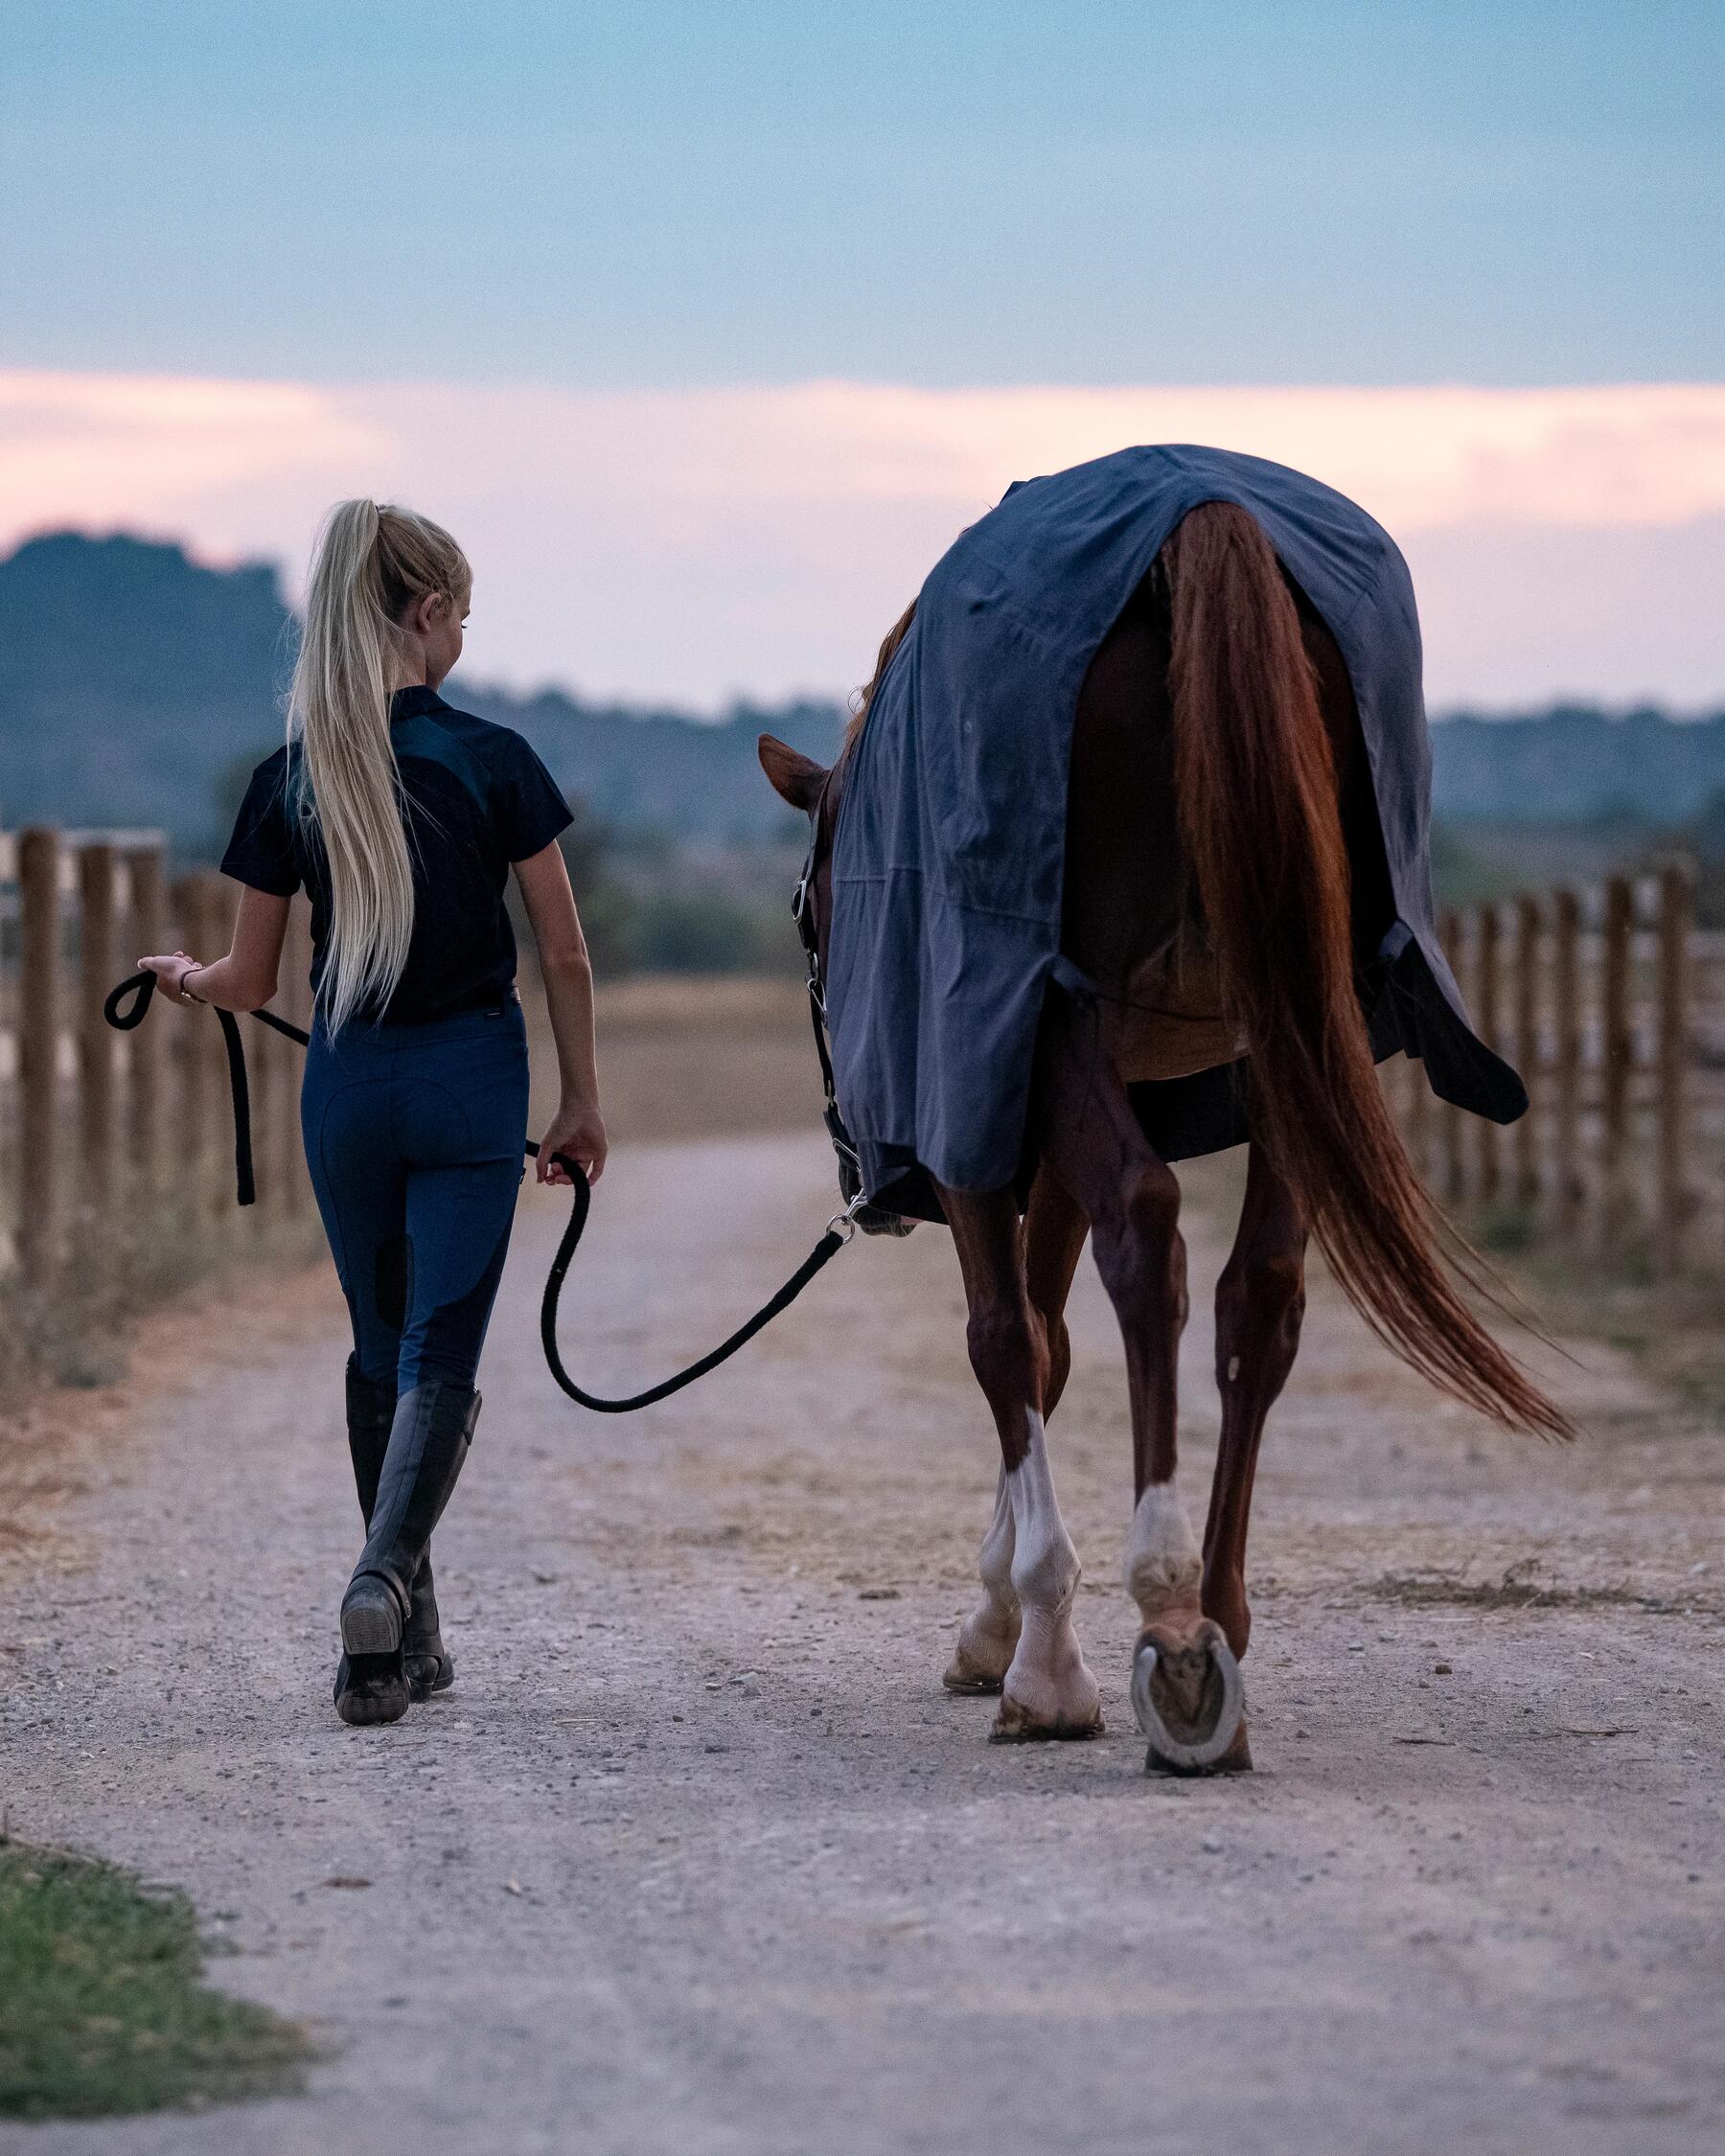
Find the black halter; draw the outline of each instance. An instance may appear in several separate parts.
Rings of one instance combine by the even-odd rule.
[[[816,902],[816,870],[822,818],[831,772],[811,813],[811,838],[804,865],[794,895],[792,910],[805,955],[811,1022],[821,1072],[824,1096],[823,1120],[837,1156],[840,1189],[850,1218],[865,1235],[908,1235],[915,1222],[866,1202],[862,1158],[839,1105],[828,1039],[826,997],[820,969],[819,929]]]

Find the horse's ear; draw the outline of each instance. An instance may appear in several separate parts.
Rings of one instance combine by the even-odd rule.
[[[762,734],[758,739],[757,753],[764,771],[771,786],[788,804],[805,813],[814,813],[828,776],[827,769],[770,734]]]

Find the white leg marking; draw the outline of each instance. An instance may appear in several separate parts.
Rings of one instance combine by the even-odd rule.
[[[1081,1577],[1081,1566],[1058,1509],[1041,1413],[1027,1412],[1028,1448],[1025,1458],[1004,1478],[1015,1537],[1010,1580],[1021,1606],[1022,1625],[1018,1646],[1004,1683],[1006,1697],[1040,1728],[1084,1729],[1096,1720],[1099,1692],[1084,1663],[1071,1620],[1071,1609]]]
[[[1081,1576],[1081,1567],[1060,1514],[1046,1450],[1044,1417],[1032,1410],[1026,1415],[1028,1445],[1025,1458],[1003,1478],[1013,1524],[1014,1547],[1010,1574],[1012,1586],[1027,1614],[1032,1609],[1049,1615],[1069,1609]]]
[[[1014,1519],[1004,1468],[999,1478],[994,1514],[982,1543],[978,1566],[985,1597],[961,1626],[956,1650],[944,1682],[959,1690],[998,1687],[1010,1664],[1020,1635],[1020,1604],[1011,1577],[1015,1548]]]
[[[1129,1533],[1124,1565],[1125,1585],[1146,1624],[1173,1610],[1195,1611],[1200,1605],[1203,1557],[1173,1480],[1146,1487],[1137,1506]]]
[[[979,1572],[989,1602],[1002,1620],[1016,1626],[1019,1613],[1019,1598],[1011,1578],[1015,1553],[1015,1523],[1006,1472],[1002,1466],[999,1478],[994,1514],[980,1548]]]

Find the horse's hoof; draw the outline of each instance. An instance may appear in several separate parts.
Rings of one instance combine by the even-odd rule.
[[[991,1610],[977,1612],[960,1626],[952,1661],[941,1681],[948,1691],[961,1696],[999,1695],[1017,1650],[1019,1634],[1016,1623],[1007,1631]]]
[[[1135,1651],[1131,1686],[1135,1717],[1148,1742],[1147,1770],[1184,1775],[1250,1771],[1251,1759],[1244,1728],[1244,1689],[1238,1664],[1218,1625],[1201,1617],[1186,1621],[1163,1620],[1145,1629]]]
[[[1105,1734],[1104,1723],[1098,1707],[1087,1721],[1070,1721],[1059,1717],[1052,1724],[1034,1719],[1021,1704],[1006,1693],[1002,1699],[990,1733],[990,1741],[1000,1744],[1051,1741],[1080,1741]]]
[[[1005,1671],[1011,1663],[1012,1646],[1007,1647],[1004,1663],[998,1669],[970,1650],[961,1632],[951,1663],[942,1678],[942,1684],[949,1692],[962,1696],[996,1695],[1001,1691]]]
[[[1210,1767],[1181,1765],[1162,1755],[1153,1743],[1146,1750],[1145,1774],[1183,1777],[1200,1777],[1209,1775],[1247,1774],[1254,1771],[1246,1727],[1243,1721],[1228,1751]]]

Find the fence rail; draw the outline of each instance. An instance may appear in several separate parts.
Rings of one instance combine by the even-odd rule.
[[[1674,864],[1650,877],[1611,879],[1597,889],[1554,891],[1442,914],[1439,934],[1483,1039],[1516,1065],[1529,1086],[1530,1112],[1506,1132],[1433,1099],[1417,1066],[1398,1059],[1385,1070],[1409,1148],[1434,1190],[1451,1205],[1502,1210],[1530,1238],[1567,1238],[1577,1251],[1608,1265],[1638,1259],[1665,1277],[1695,1265],[1725,1267],[1725,937],[1694,929],[1688,869]]]
[[[181,947],[211,956],[226,948],[232,927],[232,886],[211,872],[170,879],[162,840],[150,832],[77,833],[35,827],[0,843],[0,1279],[37,1307],[107,1296],[132,1300],[272,1247],[315,1216],[297,1138],[297,1087],[290,1044],[265,1029],[249,1029],[259,1203],[242,1215],[233,1204],[232,1128],[220,1031],[209,1013],[164,1011],[126,1035],[104,1023],[103,999],[141,952]],[[309,929],[303,901],[294,902],[276,1008],[302,1024],[309,1016]]]
[[[242,1215],[232,1204],[232,1136],[219,1030],[206,1014],[165,1014],[123,1036],[103,1022],[101,1001],[141,951],[180,947],[212,955],[227,946],[233,888],[210,872],[170,879],[160,837],[149,833],[67,833],[37,827],[0,842],[0,1279],[41,1304],[106,1290],[140,1296],[269,1247],[285,1227],[311,1228],[314,1211],[297,1139],[297,1065],[290,1044],[266,1029],[248,1029],[260,1204]],[[1418,1067],[1397,1058],[1384,1074],[1408,1143],[1430,1185],[1448,1204],[1501,1212],[1529,1238],[1561,1239],[1605,1265],[1641,1262],[1667,1277],[1690,1267],[1725,1271],[1725,936],[1694,929],[1687,871],[1675,865],[1655,876],[1446,912],[1439,931],[1482,1035],[1524,1072],[1531,1112],[1507,1132],[1464,1115],[1433,1097]],[[309,931],[303,902],[295,901],[277,1009],[307,1023]]]

